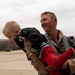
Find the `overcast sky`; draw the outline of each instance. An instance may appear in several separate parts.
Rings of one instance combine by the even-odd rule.
[[[0,39],[1,39],[5,38],[3,34],[2,35],[2,30],[6,22],[11,20],[15,21],[20,24],[21,28],[28,27],[35,27],[39,30],[40,30],[41,33],[44,33],[43,29],[41,27],[40,20],[40,16],[42,12],[47,11],[51,11],[55,13],[57,17],[58,21],[57,28],[61,30],[62,30],[63,33],[67,35],[74,35],[75,37],[75,0],[0,0]]]

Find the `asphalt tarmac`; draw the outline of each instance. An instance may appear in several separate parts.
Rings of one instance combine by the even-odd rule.
[[[14,50],[16,51],[6,52],[0,52],[0,75],[38,75],[37,71],[35,71],[35,70],[31,64],[27,59],[25,53],[21,50]]]

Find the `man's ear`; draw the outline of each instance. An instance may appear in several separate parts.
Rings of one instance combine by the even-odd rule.
[[[54,24],[57,25],[57,19],[54,19]]]

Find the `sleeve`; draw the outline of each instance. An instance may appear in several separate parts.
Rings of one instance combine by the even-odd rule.
[[[73,51],[72,48],[68,48],[70,49],[68,50],[64,53],[58,57],[55,55],[55,53],[54,49],[49,46],[48,46],[44,48],[42,54],[42,61],[50,66],[55,69],[60,69],[67,60],[73,55]]]

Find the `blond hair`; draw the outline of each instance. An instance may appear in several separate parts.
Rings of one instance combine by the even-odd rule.
[[[20,27],[18,23],[14,21],[8,21],[5,25],[3,29],[3,33],[5,33],[8,29],[11,33],[12,32],[16,29],[20,30]]]

